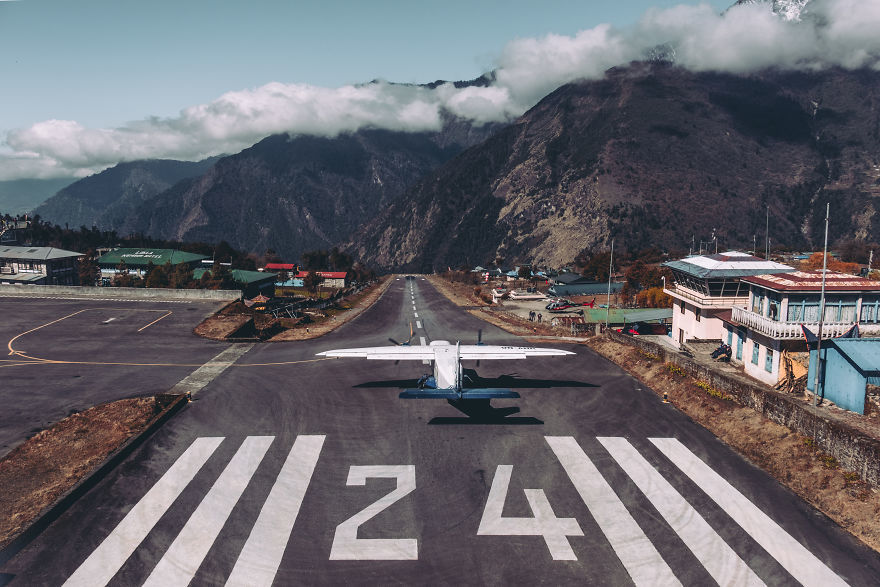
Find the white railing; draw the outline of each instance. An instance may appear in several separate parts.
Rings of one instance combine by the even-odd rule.
[[[774,320],[751,311],[744,307],[733,306],[731,319],[768,337],[779,340],[803,339],[802,322],[783,322]],[[832,338],[842,335],[853,326],[854,322],[824,322],[822,328],[822,338]],[[880,324],[860,324],[861,334],[880,333]],[[812,333],[818,333],[819,326],[818,322],[803,323]]]
[[[702,295],[692,290],[676,286],[672,288],[668,286],[664,288],[664,293],[679,298],[684,298],[701,307],[718,307],[722,308],[731,307],[739,303],[745,303],[748,299],[748,291],[742,296],[712,296]]]

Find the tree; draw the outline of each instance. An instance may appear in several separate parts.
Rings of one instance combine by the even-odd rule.
[[[283,284],[290,279],[288,271],[285,269],[281,269],[276,276],[276,284]]]
[[[828,270],[845,273],[855,274],[859,272],[860,268],[859,264],[855,263],[848,263],[840,261],[828,255],[826,266]],[[821,270],[823,265],[823,253],[818,252],[812,254],[803,264],[803,268],[810,270]]]
[[[316,293],[317,289],[323,282],[323,278],[317,272],[313,271],[309,271],[303,279],[304,287],[313,295]]]
[[[149,288],[167,288],[169,285],[169,280],[168,271],[170,268],[170,262],[163,266],[156,266],[151,270],[146,279],[145,285]]]
[[[301,257],[303,269],[310,270],[324,270],[328,267],[329,261],[329,255],[327,251],[323,250],[316,250],[312,251],[308,251],[303,253]]]
[[[611,252],[602,252],[591,255],[583,260],[585,261],[582,272],[583,276],[596,281],[607,281],[609,277],[609,268],[611,260]]]
[[[193,276],[192,271],[186,263],[181,263],[176,265],[169,275],[169,286],[176,289],[182,289],[191,288],[193,281]],[[170,264],[166,270],[167,272],[170,268]]]
[[[89,286],[94,286],[100,275],[100,270],[95,260],[95,253],[94,249],[89,249],[84,256],[79,258],[78,267],[78,277],[80,285]]]

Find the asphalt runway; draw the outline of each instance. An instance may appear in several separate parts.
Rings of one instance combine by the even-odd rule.
[[[580,345],[560,345],[577,356],[468,364],[489,387],[512,387],[522,398],[492,401],[496,413],[471,417],[442,400],[400,400],[397,395],[431,367],[417,362],[317,358],[315,353],[330,349],[381,345],[408,340],[413,325],[412,345],[442,340],[515,345],[528,344],[455,308],[423,279],[397,280],[374,306],[333,333],[309,342],[257,345],[203,387],[190,404],[0,569],[0,580],[15,585],[176,585],[401,584],[790,585],[877,585],[880,557],[606,360]],[[158,362],[164,348],[208,361],[220,351],[170,325],[163,343],[142,350]],[[94,354],[58,339],[56,352],[72,361]],[[5,369],[33,371],[50,384],[54,373],[41,364]],[[121,378],[145,367],[101,366]],[[193,367],[168,367],[168,389],[174,385],[170,372],[184,377]],[[14,344],[34,353],[25,336]]]
[[[167,302],[163,303],[99,300],[93,301],[41,298],[1,297],[0,302],[0,340],[6,342],[0,358],[0,458],[32,434],[67,416],[74,410],[82,410],[107,401],[167,391],[185,376],[230,345],[194,337],[191,330],[203,319],[223,305],[215,302]]]

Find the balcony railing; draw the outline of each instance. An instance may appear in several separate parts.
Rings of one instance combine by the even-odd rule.
[[[678,286],[668,287],[664,287],[664,293],[676,297],[686,299],[696,305],[701,307],[722,308],[728,308],[733,306],[738,303],[745,303],[748,299],[748,289],[743,296],[712,296],[704,295],[689,289]]]
[[[733,306],[731,319],[744,325],[770,338],[781,340],[803,339],[803,334],[800,322],[783,322],[774,320],[751,311],[744,307]],[[853,326],[854,322],[824,322],[822,328],[822,338],[832,338],[842,335]],[[860,324],[861,333],[880,333],[880,324]],[[818,333],[819,322],[802,324],[814,333]]]

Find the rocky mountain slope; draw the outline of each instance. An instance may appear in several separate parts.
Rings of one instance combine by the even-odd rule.
[[[482,142],[498,125],[475,126],[462,120],[449,119],[440,132],[407,133],[378,130],[365,130],[335,138],[272,136],[238,154],[221,159],[203,176],[185,181],[145,203],[137,212],[137,218],[128,228],[161,238],[214,242],[225,240],[235,247],[260,253],[271,248],[287,259],[297,260],[303,251],[330,247],[348,240],[355,231],[389,205],[416,181],[467,147]]]
[[[687,250],[692,241],[707,240],[715,228],[721,247],[751,248],[754,237],[763,242],[765,215],[769,207],[772,242],[807,247],[821,244],[825,202],[832,202],[832,239],[876,237],[880,222],[876,213],[880,184],[880,72],[831,70],[811,73],[766,73],[750,76],[690,72],[663,64],[637,64],[610,70],[604,80],[563,86],[548,96],[513,125],[463,153],[423,180],[349,241],[349,249],[380,267],[428,270],[487,262],[499,254],[508,260],[558,265],[570,262],[581,249],[607,247],[613,237],[618,247],[637,249],[653,244]]]
[[[211,158],[198,162],[188,162],[169,160],[149,160],[121,163],[102,172],[75,182],[62,189],[35,209],[34,213],[49,221],[62,225],[67,224],[72,227],[85,226],[117,231],[121,233],[127,229],[132,216],[140,205],[183,179],[200,175],[212,166],[218,158]]]

